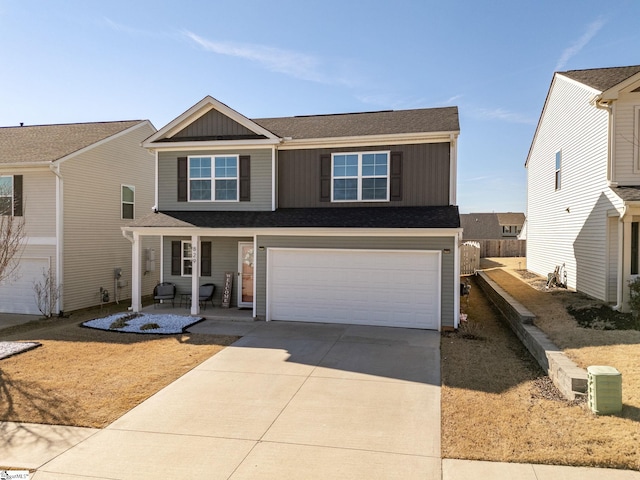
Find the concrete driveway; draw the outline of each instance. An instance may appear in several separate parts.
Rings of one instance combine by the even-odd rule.
[[[441,479],[440,442],[440,362],[438,333],[409,329],[279,322],[259,323],[230,322],[216,323],[207,321],[193,327],[192,331],[243,334],[243,338],[203,363],[110,425],[43,465],[33,477],[37,480],[74,478],[111,479],[174,478],[243,479],[247,478],[276,479],[376,478]]]

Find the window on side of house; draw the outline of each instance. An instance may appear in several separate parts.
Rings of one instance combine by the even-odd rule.
[[[121,219],[134,219],[135,193],[135,186],[121,185]]]
[[[520,227],[516,225],[503,225],[502,230],[503,235],[509,235],[514,236],[519,234],[520,232]]]
[[[204,201],[235,202],[239,201],[238,174],[238,161],[239,157],[236,155],[227,155],[223,156],[216,156],[188,157],[188,173],[189,201]]]
[[[182,254],[181,263],[181,276],[192,276],[192,241],[182,241],[182,246],[181,250]]]
[[[13,176],[0,176],[0,215],[12,215],[13,211]]]
[[[561,151],[557,151],[555,157],[555,190],[559,190],[561,187],[561,173],[562,159],[562,155]]]
[[[367,201],[389,201],[389,152],[366,152],[340,153],[332,154],[332,201],[336,202]]]

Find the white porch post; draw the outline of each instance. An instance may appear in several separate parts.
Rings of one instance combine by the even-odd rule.
[[[137,232],[133,232],[132,253],[132,293],[131,291],[132,299],[131,310],[134,312],[140,312],[142,306],[141,297],[142,287],[141,264],[141,240],[139,235]]]
[[[191,241],[192,243],[192,254],[191,258],[192,262],[192,272],[191,315],[199,315],[199,290],[200,268],[199,235],[192,235]]]
[[[622,265],[622,297],[621,312],[629,312],[629,307],[630,291],[627,284],[631,274],[631,241],[632,219],[631,215],[628,215],[623,218],[623,247],[622,256],[623,260]]]

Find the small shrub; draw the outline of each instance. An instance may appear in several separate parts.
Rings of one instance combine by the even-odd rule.
[[[640,311],[640,277],[636,277],[635,279],[629,282],[630,294],[629,306],[632,313],[635,318],[638,318]]]
[[[125,317],[123,317],[118,319],[111,323],[112,324],[108,327],[111,329],[119,329],[129,326]]]
[[[157,329],[161,328],[159,327],[161,326],[156,323],[149,323],[142,325],[140,328],[141,331]]]

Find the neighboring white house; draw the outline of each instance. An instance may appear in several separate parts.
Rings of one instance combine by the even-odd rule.
[[[131,297],[131,243],[121,234],[121,227],[148,213],[154,204],[154,157],[141,147],[141,142],[157,130],[146,120],[12,127],[0,127],[0,182],[3,186],[3,211],[25,219],[26,243],[16,275],[0,286],[0,312],[9,313],[39,314],[33,286],[50,268],[60,292],[60,298],[54,313],[74,310],[95,305],[106,299],[105,290],[109,293],[109,302]],[[144,275],[143,294],[150,294],[159,274],[155,271]],[[150,239],[144,248],[154,248]],[[118,280],[115,269],[122,269]]]
[[[528,184],[527,203],[527,265],[529,270],[542,275],[553,272],[555,267],[565,265],[569,287],[610,303],[617,308],[626,309],[629,296],[628,281],[640,273],[640,155],[640,65],[559,72],[554,75],[526,162]]]

